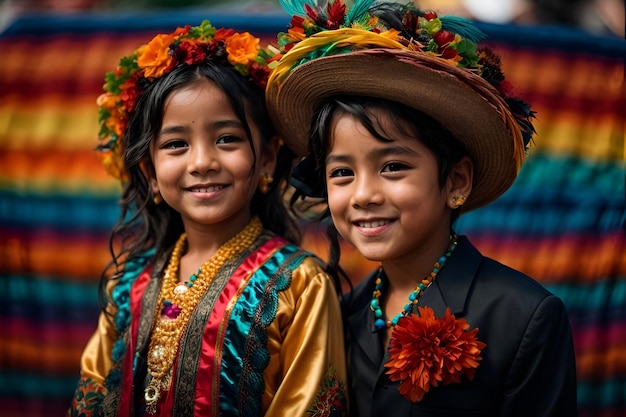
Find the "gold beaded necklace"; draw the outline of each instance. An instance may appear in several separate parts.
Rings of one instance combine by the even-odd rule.
[[[200,267],[193,283],[187,284],[179,282],[179,271],[180,259],[186,244],[186,233],[181,234],[170,257],[169,263],[165,270],[162,286],[157,302],[155,316],[155,324],[152,333],[147,361],[148,365],[148,371],[152,378],[144,392],[146,403],[146,412],[154,415],[161,391],[169,390],[171,383],[172,369],[178,350],[178,346],[182,335],[186,329],[192,314],[207,289],[225,262],[235,257],[251,246],[262,232],[262,225],[260,219],[255,216],[246,227],[220,247],[217,252]],[[175,310],[172,314],[172,305]]]

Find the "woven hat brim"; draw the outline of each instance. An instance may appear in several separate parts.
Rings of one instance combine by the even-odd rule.
[[[269,113],[282,139],[301,157],[308,153],[308,136],[313,115],[328,98],[339,95],[358,95],[381,98],[398,102],[427,114],[443,125],[464,145],[474,162],[474,174],[472,191],[463,208],[464,212],[475,209],[493,201],[509,188],[517,176],[512,137],[504,121],[503,113],[507,107],[491,85],[477,75],[455,67],[438,58],[406,51],[382,49],[373,49],[320,58],[303,64],[292,70],[283,81],[269,85],[266,97]]]

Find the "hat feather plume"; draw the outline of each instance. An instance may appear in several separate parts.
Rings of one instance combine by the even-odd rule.
[[[369,11],[371,7],[375,0],[356,0],[352,7],[349,9],[345,19],[346,26],[348,26],[354,22],[358,22],[365,16],[369,16]]]
[[[442,28],[450,32],[455,33],[466,39],[470,40],[477,43],[486,38],[486,35],[471,22],[467,19],[459,16],[441,16],[440,19],[442,24]]]
[[[315,9],[318,2],[315,0],[278,0],[281,6],[288,14],[292,16],[307,17],[307,14],[305,5],[307,5],[311,8]]]

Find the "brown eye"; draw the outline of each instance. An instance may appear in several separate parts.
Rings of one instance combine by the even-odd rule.
[[[352,170],[345,168],[336,168],[338,169],[334,169],[330,172],[329,177],[342,177],[353,176],[353,174]]]
[[[394,162],[385,165],[382,171],[385,172],[389,172],[400,171],[404,170],[408,168],[408,166],[402,163]]]
[[[187,143],[181,140],[173,140],[167,142],[161,146],[161,148],[166,149],[180,149],[186,147],[187,147]]]
[[[227,144],[236,143],[241,141],[243,140],[239,137],[234,135],[224,135],[220,137],[219,138],[216,143],[219,144]]]

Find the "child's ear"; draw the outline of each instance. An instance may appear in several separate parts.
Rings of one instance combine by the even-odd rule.
[[[273,175],[276,166],[279,150],[280,150],[281,142],[278,136],[274,135],[264,147],[263,147],[261,155],[261,173],[268,173]]]
[[[472,189],[473,175],[473,161],[467,156],[465,156],[457,163],[453,167],[448,177],[448,186],[447,203],[450,208],[455,209],[459,207],[464,203],[471,193]]]
[[[160,191],[156,178],[154,176],[149,179],[150,185],[152,189],[154,196],[159,195]]]

